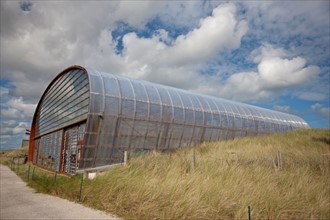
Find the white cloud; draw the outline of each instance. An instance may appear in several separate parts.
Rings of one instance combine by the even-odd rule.
[[[15,98],[8,101],[7,104],[10,108],[11,107],[16,110],[21,111],[23,112],[26,117],[32,117],[34,113],[36,106],[36,104],[29,104],[24,102],[22,97],[18,98]]]
[[[0,97],[2,97],[9,94],[9,89],[4,87],[0,86]]]
[[[249,29],[245,20],[239,21],[236,20],[235,15],[236,7],[232,4],[224,4],[226,5],[221,5],[214,9],[212,14],[213,15],[201,20],[199,29],[197,28],[185,35],[180,35],[173,44],[173,46],[165,57],[170,63],[183,64],[187,62],[199,62],[211,57],[213,57],[222,50],[227,49],[233,49],[239,47],[241,39]]]
[[[24,122],[18,122],[11,120],[9,121],[4,121],[0,123],[1,127],[1,135],[11,135],[20,134],[24,134],[26,128],[28,128],[28,123]]]
[[[323,106],[323,104],[318,103],[314,103],[316,104],[310,106],[310,108],[313,112],[322,116],[323,117],[327,118],[329,121],[330,115],[330,108],[328,107]]]
[[[272,58],[266,58],[261,61],[258,66],[258,70],[260,77],[266,84],[267,88],[282,88],[300,85],[312,81],[314,81],[320,71],[320,69],[316,66],[306,66],[306,60],[300,57],[298,57],[291,59],[283,59],[279,57]]]
[[[34,2],[29,13],[21,12],[18,2],[1,2],[1,76],[15,87],[8,90],[1,91],[6,98],[1,104],[1,116],[5,118],[14,118],[20,121],[30,120],[34,112],[36,103],[48,84],[58,72],[70,65],[76,64],[109,72],[122,74],[187,89],[198,90],[206,86],[212,77],[199,75],[198,71],[205,61],[223,50],[227,51],[239,47],[241,38],[247,31],[247,25],[244,20],[236,21],[235,4],[223,4],[218,7],[214,5],[220,3],[182,2],[179,8],[177,3],[169,2],[152,2],[146,1],[137,3],[117,2],[86,2],[82,4],[75,2]],[[170,25],[185,29],[179,37],[172,39],[169,34],[168,30],[162,29],[154,30],[154,35],[150,38],[138,37],[136,33],[129,33],[122,37],[124,49],[121,54],[116,54],[117,39],[112,39],[112,33],[122,21],[132,28],[143,29],[145,24],[156,17]],[[23,128],[5,125],[6,132],[21,132]]]
[[[135,2],[85,2],[81,4],[77,2],[44,2],[34,2],[29,13],[23,13],[20,9],[18,2],[1,2],[1,72],[2,76],[13,83],[16,88],[13,93],[16,97],[24,96],[25,99],[36,102],[47,85],[59,71],[73,64],[77,64],[110,72],[129,74],[138,77],[149,69],[157,73],[164,68],[164,62],[159,71],[154,69],[160,64],[151,64],[161,59],[159,54],[151,60],[154,45],[144,48],[149,41],[162,41],[172,43],[166,30],[159,30],[158,35],[151,39],[136,41],[130,36],[133,41],[142,45],[133,45],[126,42],[126,48],[130,54],[124,58],[119,56],[115,53],[116,39],[112,39],[111,32],[118,26],[117,22],[126,22],[129,26],[142,29],[147,22],[156,17],[174,27],[177,23],[181,27],[194,27],[202,17],[211,12],[215,3],[189,2],[181,2],[179,8],[177,2],[155,2],[151,1]],[[228,9],[221,11],[227,15],[210,16],[209,18],[232,16],[228,21],[233,22],[233,14]],[[237,45],[240,32],[233,40]],[[230,6],[232,11],[234,10],[234,6]],[[161,42],[154,42],[159,46]],[[227,35],[222,34],[221,38]],[[167,55],[168,59],[173,58]]]
[[[290,106],[282,106],[277,105],[273,106],[273,108],[274,110],[283,112],[287,113],[291,113],[292,111]]]
[[[166,2],[154,3],[156,2],[148,1],[120,1],[116,3],[118,4],[114,4],[116,9],[114,12],[113,16],[118,20],[123,20],[132,26],[142,28],[146,21],[146,19],[151,17],[159,13],[162,8],[163,10],[166,6]]]
[[[261,78],[259,74],[255,72],[240,72],[242,73],[237,73],[230,76],[216,92],[218,93],[223,97],[229,98],[235,100],[254,100],[268,98],[271,94],[263,89],[262,84]]]
[[[258,65],[258,72],[242,72],[231,75],[225,82],[223,86],[220,90],[222,95],[229,98],[237,100],[251,100],[264,99],[281,94],[286,89],[314,82],[317,80],[320,69],[316,66],[311,65],[309,66],[306,65],[306,60],[300,57],[296,57],[292,59],[284,59],[280,57],[275,57],[278,55],[284,54],[282,49],[273,49],[267,44],[265,49],[262,47],[257,50],[262,52],[258,55],[258,59],[256,59],[261,61]],[[270,53],[263,51],[273,51]]]
[[[286,45],[287,49],[296,56],[303,56],[311,62],[316,63],[324,61],[328,59],[330,34],[329,25],[329,9],[330,5],[329,1],[247,1],[240,2],[244,7],[247,20],[253,32],[251,34],[255,40],[266,41],[271,42],[276,45]]]
[[[320,70],[315,66],[306,66],[306,60],[300,56],[290,59],[291,55],[287,50],[265,43],[251,53],[250,59],[258,65],[258,71],[239,72],[229,77],[227,81],[222,83],[223,88],[218,88],[222,78],[198,73],[205,68],[205,61],[215,58],[218,53],[232,50],[239,47],[242,39],[248,32],[248,26],[247,21],[256,23],[246,15],[246,19],[237,19],[236,6],[232,4],[221,4],[215,8],[216,3],[184,2],[178,7],[178,3],[164,2],[151,2],[147,1],[138,3],[124,2],[88,2],[84,4],[79,4],[75,2],[53,4],[41,2],[37,2],[33,5],[30,13],[21,13],[18,4],[2,3],[2,27],[1,36],[3,53],[1,57],[2,67],[2,74],[16,85],[13,95],[36,102],[47,84],[55,75],[60,70],[72,64],[79,64],[109,72],[121,73],[129,76],[187,89],[239,100],[256,100],[269,97],[291,86],[301,85],[315,78]],[[132,26],[140,29],[155,16],[172,24],[176,20],[184,26],[194,28],[174,39],[170,38],[167,30],[162,29],[156,30],[154,36],[150,38],[138,37],[136,33],[128,33],[123,38],[124,51],[121,56],[116,54],[117,39],[112,39],[112,31],[116,26],[118,21],[123,21]],[[247,14],[256,19],[255,15],[259,13],[267,21],[257,20],[263,24],[274,21],[277,16],[288,17],[278,9],[283,9],[277,4],[269,3],[247,4]],[[277,6],[268,13],[264,13],[273,5]],[[244,82],[242,86],[237,85],[240,80]],[[253,33],[257,30],[252,30],[248,33]],[[4,20],[11,21],[4,24]],[[204,17],[207,12],[210,16]]]
[[[299,92],[301,93],[297,93],[296,96],[301,99],[311,101],[318,101],[325,100],[327,97],[327,95],[323,93],[315,92]]]
[[[21,122],[17,125],[19,126],[14,127],[13,130],[13,134],[20,134],[25,132],[26,128],[28,128],[28,127],[27,123]]]
[[[322,61],[328,62],[329,46],[329,2],[290,2],[260,1],[256,2],[246,1],[237,4],[214,1],[141,1],[137,2],[115,1],[87,1],[82,4],[78,1],[58,2],[37,1],[33,3],[30,13],[22,12],[18,2],[1,1],[1,43],[0,58],[1,78],[10,83],[10,89],[0,87],[1,99],[1,117],[5,119],[12,118],[20,122],[30,122],[35,106],[49,82],[62,70],[71,65],[76,64],[108,72],[122,74],[137,78],[222,97],[245,101],[256,101],[273,99],[285,93],[292,97],[307,100],[323,100],[329,97],[328,72]],[[113,38],[114,31],[126,26],[132,33],[123,32],[123,36]],[[116,46],[123,37],[123,49],[119,55]],[[146,26],[155,19],[154,27]],[[5,125],[12,131],[18,125],[13,126]],[[145,30],[149,35],[143,35]],[[21,128],[16,128],[17,133]]]
[[[1,117],[4,118],[12,118],[10,119],[17,118],[22,118],[22,116],[20,112],[16,109],[12,108],[7,108],[9,109],[1,109]]]
[[[264,59],[274,58],[279,57],[285,57],[288,55],[286,51],[282,48],[276,48],[270,44],[268,43],[264,43],[262,46],[252,51],[250,55],[250,59],[255,63],[259,63]]]
[[[198,73],[198,69],[203,68],[203,63],[220,52],[237,48],[240,44],[240,40],[248,30],[245,20],[239,21],[235,20],[235,6],[232,4],[223,4],[213,10],[212,15],[200,20],[200,26],[184,35],[180,35],[169,45],[162,42],[162,38],[168,36],[168,33],[164,30],[150,38],[145,38],[139,37],[134,33],[128,33],[123,38],[124,51],[122,57],[125,63],[125,74],[133,77],[191,90],[201,90],[205,85],[209,87],[209,81],[212,77],[205,75],[203,76]]]
[[[6,140],[4,143],[7,143],[7,140],[12,138],[12,135],[4,135],[0,134],[1,140],[1,141]],[[3,143],[2,141],[1,143]]]

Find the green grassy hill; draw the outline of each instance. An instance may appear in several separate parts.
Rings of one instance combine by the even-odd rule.
[[[93,180],[85,180],[83,187],[82,203],[99,209],[108,211],[126,219],[248,219],[247,207],[251,206],[251,219],[330,219],[330,130],[309,129],[290,132],[211,143],[204,143],[193,150],[189,148],[181,149],[173,153],[153,153],[132,157],[128,165],[114,168],[107,171]],[[76,200],[79,187],[79,180],[77,176],[70,178],[59,177],[55,185],[49,174],[45,175],[41,178],[36,178],[28,183],[42,192],[46,192],[70,199]]]

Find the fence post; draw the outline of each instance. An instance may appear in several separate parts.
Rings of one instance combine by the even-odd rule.
[[[283,166],[283,163],[281,153],[280,151],[277,151],[274,162],[274,166],[276,171],[282,170]]]
[[[196,164],[195,153],[195,149],[193,146],[191,149],[191,169],[194,169]]]
[[[81,179],[80,188],[79,201],[81,201],[82,191],[83,183],[84,175],[81,175]]]
[[[251,210],[249,205],[248,208],[248,220],[251,220]]]
[[[31,177],[32,181],[35,173],[35,167],[33,167],[32,179]]]
[[[129,157],[128,155],[128,151],[124,151],[124,165],[126,166],[128,162],[128,158],[129,160],[128,156]]]
[[[17,174],[19,174],[19,160],[17,158]]]
[[[281,153],[282,152],[278,151],[278,159],[279,169],[282,170],[282,158]]]
[[[28,167],[28,180],[29,182],[30,170],[30,164]]]

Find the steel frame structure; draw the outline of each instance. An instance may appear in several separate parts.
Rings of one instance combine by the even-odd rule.
[[[106,73],[84,68],[80,66],[71,66],[57,75],[47,88],[40,100],[33,118],[29,148],[29,160],[37,165],[50,170],[71,174],[79,170],[108,165],[123,161],[123,150],[135,151],[144,150],[169,150],[181,147],[194,145],[206,141],[212,141],[277,132],[309,127],[307,123],[299,117],[293,115],[236,102],[183,90],[140,80],[133,79],[119,75]]]

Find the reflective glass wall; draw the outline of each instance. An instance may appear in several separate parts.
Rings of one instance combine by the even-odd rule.
[[[100,166],[123,161],[123,150],[146,150],[153,149],[166,150],[195,144],[205,141],[212,141],[243,136],[262,134],[308,127],[307,123],[302,119],[296,116],[222,99],[194,93],[178,89],[155,84],[149,82],[131,79],[122,76],[104,73],[93,70],[88,70],[90,85],[90,103],[85,140],[81,162],[81,169]]]
[[[74,69],[62,75],[56,82],[52,84],[51,88],[46,93],[41,101],[40,106],[36,114],[36,131],[35,136],[39,136],[46,133],[53,131],[71,124],[75,122],[80,120],[85,119],[88,111],[89,99],[89,91],[88,76],[82,70]]]
[[[38,104],[33,121],[30,144],[29,159],[33,161],[33,163],[50,170],[59,171],[66,171],[62,166],[68,166],[66,161],[79,156],[79,151],[75,152],[76,146],[81,146],[83,143],[83,137],[85,124],[89,106],[89,85],[88,76],[82,68],[69,68],[58,75],[51,83],[46,90]],[[71,127],[77,127],[78,123],[83,124],[79,127],[83,127],[82,134],[74,133],[70,140],[76,140],[70,146],[69,151],[65,147],[67,142],[68,130],[72,130]],[[75,167],[69,169],[75,170]],[[80,143],[76,143],[79,139]],[[71,171],[66,173],[72,173]]]

